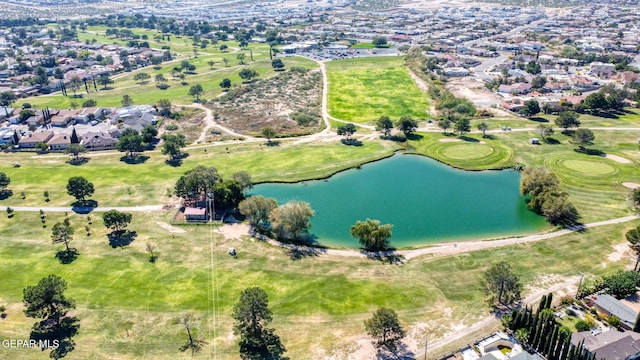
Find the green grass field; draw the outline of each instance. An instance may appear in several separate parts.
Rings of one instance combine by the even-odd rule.
[[[396,120],[405,115],[423,119],[427,117],[428,99],[409,76],[403,65],[403,59],[399,57],[375,57],[341,60],[328,62],[326,66],[329,85],[328,106],[330,115],[342,120],[357,122],[372,122],[384,115]]]
[[[66,194],[66,184],[69,177],[84,176],[95,185],[96,191],[93,198],[104,206],[128,206],[145,203],[157,204],[165,202],[177,179],[186,171],[198,165],[216,166],[223,176],[230,176],[234,171],[247,170],[256,182],[274,181],[291,182],[324,177],[359,164],[391,155],[398,147],[394,143],[369,142],[360,147],[345,146],[337,142],[326,145],[293,146],[288,142],[284,142],[279,146],[268,147],[258,143],[201,147],[186,150],[189,154],[181,166],[175,167],[166,164],[167,157],[158,151],[142,153],[149,158],[142,164],[128,164],[120,160],[124,154],[117,152],[91,157],[87,164],[76,166],[66,163],[68,156],[61,154],[55,154],[39,156],[32,153],[4,154],[0,169],[12,179],[10,187],[14,195],[2,201],[1,205],[26,206],[68,205],[74,200]],[[43,191],[49,191],[51,203],[44,203]],[[17,161],[22,165],[19,169],[11,166]],[[22,200],[20,192],[25,192],[26,199]]]
[[[417,334],[418,338],[441,336],[452,323],[470,324],[486,315],[487,310],[480,284],[482,273],[497,259],[505,259],[511,262],[525,284],[536,287],[546,276],[574,276],[582,271],[590,277],[610,273],[629,265],[630,258],[611,263],[606,257],[613,245],[624,241],[624,232],[640,222],[603,227],[542,242],[439,258],[424,257],[412,260],[401,266],[384,264],[371,260],[325,256],[291,260],[285,251],[270,245],[249,240],[225,240],[208,226],[187,226],[184,233],[169,233],[155,224],[166,221],[173,213],[136,213],[130,228],[140,234],[129,247],[112,249],[108,244],[105,230],[97,213],[92,215],[91,236],[86,236],[84,227],[88,223],[85,215],[70,214],[70,221],[75,231],[73,245],[81,252],[76,262],[62,266],[53,256],[63,246],[50,244],[50,229],[54,223],[62,220],[63,214],[46,213],[47,228],[42,228],[38,213],[16,213],[14,219],[0,216],[0,233],[4,243],[0,250],[0,270],[4,275],[0,303],[8,306],[8,317],[1,322],[0,338],[23,338],[34,321],[22,315],[22,289],[52,272],[62,277],[70,284],[66,295],[76,300],[77,307],[73,314],[81,319],[80,333],[76,337],[77,348],[68,358],[127,359],[142,358],[171,359],[191,356],[177,351],[187,336],[179,326],[170,324],[172,318],[190,311],[201,318],[195,333],[209,343],[199,356],[226,358],[237,356],[237,338],[232,336],[231,310],[242,288],[259,285],[267,291],[274,314],[274,326],[288,349],[288,357],[298,359],[316,358],[319,350],[328,356],[352,349],[354,338],[365,334],[362,323],[378,306],[394,307],[404,324],[429,323],[428,327]],[[37,351],[0,349],[0,356],[15,358],[42,358],[47,355]],[[145,250],[146,242],[153,243],[159,256],[156,263],[150,263]],[[226,252],[231,245],[237,249],[240,258],[232,259]],[[451,317],[441,315],[447,309],[451,309]],[[594,260],[593,254],[603,254],[602,259]]]

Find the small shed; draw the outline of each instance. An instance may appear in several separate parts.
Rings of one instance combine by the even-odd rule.
[[[207,219],[207,215],[206,208],[202,207],[186,207],[184,211],[184,215],[186,220],[189,221],[203,221]]]
[[[528,141],[530,141],[530,144],[535,145],[540,145],[540,142],[538,138],[532,138]]]

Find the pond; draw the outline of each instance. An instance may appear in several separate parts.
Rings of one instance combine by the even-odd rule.
[[[416,155],[398,155],[339,173],[328,179],[289,184],[268,183],[255,186],[250,194],[276,198],[280,205],[292,200],[307,201],[315,211],[310,232],[320,244],[335,247],[358,248],[359,244],[349,233],[350,228],[357,220],[376,219],[393,225],[391,245],[397,248],[425,245],[432,243],[519,235],[536,232],[547,226],[544,218],[528,210],[524,199],[519,193],[520,174],[512,170],[472,172],[455,169],[431,159]]]

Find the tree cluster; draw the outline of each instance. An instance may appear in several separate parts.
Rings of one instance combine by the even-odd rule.
[[[373,251],[383,250],[389,247],[389,239],[392,234],[391,230],[394,225],[388,224],[383,224],[378,220],[367,219],[364,221],[357,221],[355,225],[351,226],[350,231],[351,236],[359,240],[359,242],[366,250]]]
[[[522,285],[517,275],[513,272],[509,263],[503,261],[495,264],[485,272],[483,282],[487,294],[491,296],[491,303],[506,304],[513,304],[521,299]]]
[[[215,167],[207,167],[200,165],[186,172],[177,181],[175,187],[175,194],[185,200],[185,203],[194,204],[211,199],[217,209],[225,209],[236,208],[245,197],[243,192],[252,186],[251,180],[249,175],[245,173],[238,175],[239,173],[234,174],[231,179],[224,180]]]
[[[541,167],[529,167],[523,171],[521,177],[520,190],[522,194],[529,197],[527,207],[531,210],[546,217],[548,221],[554,225],[565,227],[576,225],[580,217],[576,208],[568,199],[568,195],[560,189],[557,176],[546,169]]]
[[[610,294],[618,299],[626,298],[636,292],[637,288],[640,284],[640,273],[633,271],[625,271],[610,276],[604,277],[604,282]]]
[[[554,312],[550,307],[552,294],[549,294],[545,300],[544,297],[540,307],[535,313],[531,308],[527,307],[522,310],[513,310],[510,314],[503,316],[503,324],[515,333],[515,337],[523,343],[531,347],[548,359],[553,360],[596,360],[596,356],[590,353],[580,343],[577,347],[571,344],[571,331],[567,328],[558,324],[555,320]]]

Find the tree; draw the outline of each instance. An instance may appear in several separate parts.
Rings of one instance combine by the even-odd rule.
[[[584,150],[586,146],[592,145],[595,138],[593,132],[589,129],[580,128],[575,131],[573,137],[573,141],[578,144],[580,149]]]
[[[236,57],[239,61],[240,66],[241,65],[244,65],[244,60],[246,56],[244,53],[238,53],[236,56]]]
[[[518,276],[513,273],[510,264],[504,261],[502,261],[490,267],[484,275],[484,280],[485,290],[487,294],[492,295],[497,302],[501,304],[512,304],[521,299],[522,285],[519,280]]]
[[[640,282],[640,273],[633,271],[625,271],[604,278],[604,282],[606,286],[609,289],[609,293],[618,299],[622,299],[627,297],[635,293]]]
[[[78,161],[80,153],[85,153],[87,150],[84,146],[76,143],[70,143],[65,150],[65,154],[66,153],[73,156],[73,161]]]
[[[356,126],[352,123],[348,123],[344,124],[341,124],[337,126],[337,135],[341,136],[345,136],[346,140],[350,140],[350,138],[357,130]]]
[[[195,334],[192,334],[193,329],[196,324],[198,320],[193,314],[188,314],[177,318],[176,317],[173,321],[174,324],[183,325],[187,331],[188,339],[186,343],[179,348],[182,352],[186,351],[190,349],[192,356],[199,352],[206,343],[207,342],[201,339],[195,338]]]
[[[65,356],[75,348],[75,342],[71,339],[77,334],[79,326],[77,318],[65,316],[69,310],[75,308],[74,301],[65,297],[64,292],[67,287],[66,281],[56,275],[50,275],[42,279],[34,286],[27,286],[23,291],[23,302],[25,306],[25,315],[29,317],[42,319],[44,320],[34,323],[29,339],[38,342],[47,342],[52,345],[57,344],[50,353],[50,357],[54,359],[59,359]]]
[[[210,66],[210,70],[213,70],[214,64],[215,66],[215,62],[214,60],[210,60],[206,63]]]
[[[373,315],[373,317],[364,321],[365,329],[369,335],[377,339],[376,347],[385,346],[392,351],[396,349],[396,343],[405,336],[405,332],[399,320],[396,312],[393,309],[381,307]]]
[[[6,113],[7,106],[8,107],[9,107],[15,102],[17,98],[15,94],[11,91],[5,91],[1,93],[0,94],[0,105],[4,107]]]
[[[228,48],[229,47],[225,44],[222,44],[219,48],[219,49],[221,52],[225,52]]]
[[[189,95],[195,97],[195,101],[198,102],[200,101],[200,96],[203,92],[203,88],[200,84],[196,84],[196,85],[191,86],[189,91]]]
[[[152,76],[145,72],[140,72],[135,75],[134,76],[133,80],[139,83],[143,83],[149,80],[151,77]]]
[[[483,138],[487,137],[486,136],[486,132],[489,128],[489,124],[485,122],[482,122],[478,124],[477,127],[483,134]]]
[[[239,72],[239,76],[246,82],[249,82],[254,78],[258,76],[258,74],[254,69],[244,68]]]
[[[157,85],[160,85],[166,83],[167,80],[163,74],[156,74],[155,77],[155,81]]]
[[[282,359],[282,354],[287,351],[273,329],[266,327],[272,320],[272,312],[268,306],[268,297],[265,291],[258,287],[244,289],[241,293],[238,303],[234,305],[233,311],[234,325],[234,331],[240,335],[240,357],[245,360],[260,359]]]
[[[133,105],[133,100],[128,94],[124,94],[126,95],[123,95],[121,102],[122,107],[128,107],[132,105]]]
[[[397,128],[407,136],[414,132],[417,128],[418,124],[416,120],[412,119],[409,115],[405,115],[400,118],[400,119],[396,125]]]
[[[546,141],[546,137],[552,135],[554,131],[553,132],[553,128],[545,124],[541,124],[537,126],[538,132],[543,140],[544,141]]]
[[[360,244],[367,250],[374,251],[387,249],[389,243],[389,239],[392,234],[391,230],[394,225],[388,224],[382,225],[379,220],[374,220],[368,219],[364,221],[356,221],[355,225],[351,226],[350,231],[351,236],[358,239]]]
[[[170,116],[171,114],[172,102],[168,99],[159,99],[157,105],[158,110],[161,116]]]
[[[541,72],[541,66],[534,60],[533,60],[526,64],[525,70],[527,73],[534,74],[540,74]]]
[[[74,301],[65,297],[63,292],[67,289],[67,284],[62,278],[52,274],[40,280],[36,286],[28,286],[23,289],[23,302],[25,306],[24,312],[27,317],[38,318],[42,318],[53,321],[56,325],[60,325],[60,321],[67,313],[67,312],[75,307]]]
[[[69,86],[72,90],[74,94],[74,97],[76,97],[76,91],[81,87],[83,83],[81,79],[77,76],[74,76],[70,79]]]
[[[530,117],[540,112],[540,107],[538,101],[534,99],[530,99],[524,103],[524,107],[520,110],[520,114],[521,114],[527,117]]]
[[[224,78],[219,84],[222,89],[226,91],[231,87],[231,80],[227,78]]]
[[[451,121],[448,119],[444,118],[438,121],[438,126],[443,129],[443,131],[446,135],[447,129],[451,127]]]
[[[635,332],[640,332],[640,314],[639,312],[634,323],[634,325],[632,331]]]
[[[272,62],[272,67],[273,67],[275,71],[280,71],[284,70],[285,65],[281,59],[273,59]]]
[[[222,181],[222,180],[215,167],[205,167],[201,165],[184,173],[184,175],[179,178],[175,186],[175,191],[176,195],[188,201],[194,201],[199,198],[212,194],[214,189],[214,185]]]
[[[145,147],[143,143],[143,138],[136,130],[130,129],[126,129],[123,133],[118,141],[116,145],[118,151],[122,152],[126,152],[126,156],[130,159],[135,158],[139,153],[144,151]]]
[[[229,65],[228,64],[229,60],[225,57],[223,57],[222,60],[225,65],[225,67]]]
[[[576,127],[580,127],[580,121],[578,120],[579,114],[569,111],[565,111],[561,112],[555,120],[555,124],[560,127],[564,128],[565,133],[569,128]]]
[[[470,120],[465,117],[461,117],[463,118],[458,119],[454,126],[455,131],[459,132],[460,136],[464,135],[466,133],[470,132],[471,130]]]
[[[386,37],[379,36],[375,36],[372,40],[372,44],[376,47],[383,47],[387,45],[388,41]]]
[[[69,243],[73,240],[72,236],[74,232],[72,228],[68,225],[64,223],[59,222],[54,225],[52,229],[52,241],[54,244],[58,243],[62,243],[65,245],[67,256],[71,256],[71,250],[69,247]]]
[[[241,187],[243,192],[248,190],[252,188],[253,187],[253,183],[251,177],[249,173],[245,171],[237,171],[232,174],[232,179],[238,182],[238,183]]]
[[[270,216],[272,227],[277,237],[284,240],[297,240],[302,238],[307,235],[308,230],[311,225],[310,218],[314,216],[314,212],[307,202],[291,201],[272,210]]]
[[[630,248],[636,253],[636,264],[634,268],[634,270],[638,270],[638,265],[640,262],[640,226],[637,227],[637,228],[627,231],[625,235],[626,238],[629,243]]]
[[[103,89],[106,89],[108,85],[114,82],[115,81],[111,80],[108,74],[104,74],[98,77],[97,83],[103,86]]]
[[[382,116],[377,120],[376,125],[376,129],[377,131],[381,131],[384,135],[385,136],[389,137],[393,128],[393,124],[389,117],[387,116]]]
[[[537,89],[541,89],[545,86],[547,81],[546,77],[542,76],[536,76],[531,80],[531,84],[532,88]]]
[[[577,224],[580,217],[576,208],[567,198],[564,194],[544,197],[541,207],[542,213],[551,224],[566,227]]]
[[[72,196],[76,198],[80,202],[84,202],[86,197],[91,196],[94,192],[94,188],[93,184],[83,177],[77,176],[79,177],[72,177],[68,180],[67,189],[67,193]]]
[[[246,217],[249,222],[249,224],[259,230],[264,231],[269,230],[270,226],[269,218],[271,211],[277,207],[277,199],[267,198],[261,196],[252,196],[240,202],[239,207],[240,213]]]
[[[628,199],[631,206],[636,210],[640,210],[640,187],[631,190],[628,196]],[[2,183],[0,183],[0,187],[2,187]]]
[[[169,155],[172,161],[180,157],[181,153],[181,149],[186,145],[185,138],[183,134],[162,134],[163,143],[162,154]]]
[[[108,228],[117,233],[123,232],[130,223],[132,219],[132,214],[130,213],[121,212],[117,210],[109,210],[102,215],[104,225]]]
[[[155,139],[158,133],[158,130],[152,125],[145,125],[142,130],[142,134],[143,142],[146,144],[151,144]]]
[[[9,176],[5,173],[4,172],[0,172],[0,194],[3,194],[7,192],[7,188],[11,181]]]
[[[544,189],[552,187],[558,187],[559,183],[557,176],[545,168],[543,167],[528,167],[521,173],[520,192],[524,195],[536,196],[541,193],[542,193]]]
[[[269,127],[266,127],[261,130],[262,136],[263,136],[267,138],[269,146],[271,143],[271,138],[275,137],[276,136],[276,132],[273,128]]]
[[[604,109],[608,106],[606,98],[604,94],[600,92],[596,92],[588,95],[584,100],[583,105],[585,109],[597,112]]]

